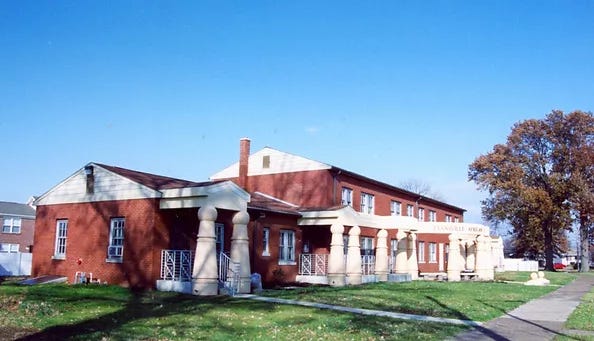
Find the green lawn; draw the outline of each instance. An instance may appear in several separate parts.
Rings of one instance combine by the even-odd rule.
[[[11,339],[28,335],[31,340],[67,339],[74,340],[185,340],[193,339],[224,340],[234,339],[239,340],[277,339],[282,340],[374,340],[379,339],[440,340],[464,331],[466,327],[444,324],[401,321],[388,318],[372,317],[294,306],[280,305],[222,297],[201,298],[196,296],[157,292],[134,294],[122,288],[109,286],[80,286],[48,285],[29,287],[5,284],[0,286],[0,339]]]
[[[565,327],[568,329],[574,329],[583,330],[594,331],[594,288],[583,297],[581,302],[579,306],[574,311],[570,316],[567,321]]]
[[[499,316],[508,311],[535,298],[539,297],[558,288],[558,286],[526,286],[520,283],[486,282],[450,282],[414,281],[406,283],[378,283],[359,286],[349,286],[341,288],[319,287],[309,287],[292,290],[273,290],[265,291],[263,295],[268,296],[362,308],[383,310],[395,312],[480,321],[486,321]],[[574,280],[577,274],[567,273],[552,273],[547,272],[545,277],[550,279],[552,284],[566,284]],[[497,276],[497,280],[509,280],[525,282],[530,276],[529,271],[519,273],[502,273]]]
[[[56,339],[115,340],[125,339],[176,340],[198,339],[227,340],[232,338],[239,340],[270,339],[289,340],[309,340],[432,339],[441,340],[454,335],[467,327],[445,324],[395,320],[390,318],[363,316],[297,306],[281,305],[224,297],[207,298],[171,293],[157,292],[133,293],[123,288],[108,286],[78,286],[56,285],[22,286],[6,282],[0,285],[0,339],[10,339],[29,335],[30,340]],[[456,318],[482,320],[501,315],[505,311],[552,290],[557,287],[528,287],[518,284],[469,282],[459,283],[448,283],[416,281],[411,283],[384,283],[341,288],[313,287],[290,290],[266,291],[266,295],[373,309]],[[568,282],[573,278],[568,275],[558,280]]]

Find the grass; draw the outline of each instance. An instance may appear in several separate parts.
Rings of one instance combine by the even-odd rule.
[[[56,285],[22,286],[6,282],[0,285],[0,339],[20,338],[34,340],[66,339],[73,340],[179,340],[198,339],[221,340],[233,339],[240,340],[276,339],[281,340],[322,340],[431,339],[439,340],[449,338],[468,327],[445,324],[396,320],[388,318],[357,315],[297,306],[282,305],[223,297],[203,297],[161,292],[133,293],[124,288],[109,286],[78,286]],[[356,307],[484,321],[554,289],[556,287],[527,287],[520,284],[467,282],[461,283],[449,283],[417,281],[410,283],[382,283],[343,288],[311,287],[294,290],[267,291],[266,295],[307,300]],[[573,278],[567,274],[554,280],[560,283],[569,281]]]
[[[463,331],[465,327],[445,324],[402,321],[381,317],[371,317],[303,307],[280,305],[221,297],[202,298],[194,296],[160,292],[132,293],[123,288],[108,286],[81,286],[49,285],[26,287],[13,284],[0,285],[0,339],[13,339],[22,337],[32,340],[121,340],[184,340],[193,339],[226,340],[230,339],[243,340],[273,339],[282,340],[321,340],[432,339],[436,340],[443,339]]]
[[[570,316],[567,321],[565,327],[568,329],[574,329],[583,330],[594,331],[594,287],[590,292],[583,296],[580,305],[574,311]]]
[[[486,321],[499,316],[533,299],[541,296],[558,288],[557,286],[526,286],[520,283],[505,283],[500,281],[507,281],[511,280],[525,282],[530,276],[530,272],[512,273],[506,272],[497,276],[497,282],[448,282],[416,281],[405,283],[377,283],[360,286],[349,286],[341,288],[319,287],[309,287],[283,291],[273,290],[264,292],[263,295],[275,297],[362,308],[413,314],[480,321]],[[545,277],[550,279],[552,284],[565,285],[575,279],[576,275],[569,273],[547,273]]]

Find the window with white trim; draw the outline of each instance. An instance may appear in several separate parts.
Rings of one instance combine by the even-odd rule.
[[[390,206],[391,215],[394,216],[400,216],[401,214],[401,202],[392,200]]]
[[[373,239],[372,237],[360,237],[360,251],[361,255],[374,255]]]
[[[262,242],[263,246],[262,247],[263,249],[262,256],[270,256],[269,249],[269,248],[270,228],[263,228]]]
[[[343,241],[344,255],[347,255],[348,253],[348,247],[349,239],[349,235],[343,235]]]
[[[15,217],[5,216],[3,219],[3,223],[2,232],[5,233],[15,233],[13,234],[21,233],[21,218],[19,217]]]
[[[114,262],[121,262],[123,259],[124,235],[125,222],[125,218],[111,218],[108,252],[108,256],[106,260]]]
[[[424,263],[425,261],[425,242],[421,241],[419,241],[418,244],[418,262],[420,263]]]
[[[18,253],[19,251],[19,244],[1,243],[0,244],[0,253]]]
[[[425,221],[425,212],[424,208],[419,208],[418,211],[418,220],[421,221]]]
[[[295,264],[295,232],[291,230],[280,230],[279,257],[279,264],[291,265]]]
[[[57,220],[56,226],[55,243],[55,249],[53,258],[58,259],[65,259],[66,253],[67,242],[68,220],[66,219]]]
[[[345,187],[342,188],[341,205],[343,205],[352,206],[352,200],[353,190],[349,188]]]
[[[452,222],[452,216],[448,214],[446,214],[445,217],[445,222]]]
[[[397,254],[398,249],[398,240],[396,239],[391,239],[390,244],[390,250],[392,259],[394,260]]]
[[[455,216],[457,217],[454,217],[454,221],[455,223],[459,223],[459,217]]]
[[[431,222],[435,222],[436,220],[436,211],[430,210],[429,213],[429,221]]]
[[[414,216],[414,206],[410,204],[407,204],[407,216],[412,217]]]
[[[367,214],[374,214],[374,195],[366,193],[361,193],[361,212]]]
[[[428,244],[429,258],[429,263],[436,263],[437,261],[437,247],[436,243],[430,243]]]

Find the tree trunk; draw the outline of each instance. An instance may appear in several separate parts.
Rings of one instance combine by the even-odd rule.
[[[550,271],[555,271],[553,262],[554,260],[554,252],[553,237],[552,230],[549,225],[550,224],[545,224],[544,229],[544,240],[545,262],[545,270]]]
[[[589,239],[589,230],[590,225],[587,217],[583,215],[580,215],[580,243],[581,253],[579,271],[582,272],[588,272],[590,264]]]

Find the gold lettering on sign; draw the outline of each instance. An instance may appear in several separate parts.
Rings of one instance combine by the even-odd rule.
[[[474,226],[452,225],[434,225],[433,227],[433,231],[436,232],[447,232],[451,233],[455,232],[462,233],[483,233],[485,229],[481,226]]]

